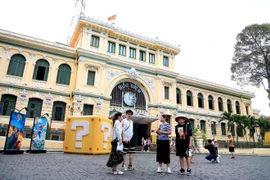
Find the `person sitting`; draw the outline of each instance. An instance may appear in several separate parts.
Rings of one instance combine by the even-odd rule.
[[[205,157],[205,159],[206,159],[213,162],[214,163],[218,163],[217,160],[217,153],[213,144],[212,145],[212,140],[210,139],[207,140],[208,144],[205,145],[205,149],[209,149],[208,150],[210,154]]]

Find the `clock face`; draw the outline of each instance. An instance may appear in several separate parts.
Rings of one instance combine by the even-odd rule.
[[[136,102],[137,98],[136,100],[136,94],[132,92],[126,92],[124,95],[124,101],[126,105],[130,106],[134,106]]]

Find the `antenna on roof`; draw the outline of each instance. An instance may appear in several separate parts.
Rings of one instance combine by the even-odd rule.
[[[78,22],[80,18],[80,17],[85,15],[84,12],[85,12],[86,0],[76,0],[75,5],[75,6],[72,19],[71,22],[68,36],[67,43],[68,44],[69,44],[74,31]]]

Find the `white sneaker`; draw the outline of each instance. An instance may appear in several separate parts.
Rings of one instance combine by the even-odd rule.
[[[162,171],[162,170],[159,166],[157,172],[157,173],[161,173]]]
[[[125,173],[119,170],[117,170],[117,174],[120,175],[124,174]]]
[[[219,155],[216,159],[216,162],[219,163],[220,161],[220,157]]]
[[[168,167],[167,172],[167,173],[171,174],[172,173],[170,167]]]
[[[127,169],[126,165],[122,165],[124,171],[127,171]]]

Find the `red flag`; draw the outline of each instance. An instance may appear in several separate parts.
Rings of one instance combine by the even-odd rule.
[[[116,14],[111,16],[108,18],[108,21],[116,20]]]

